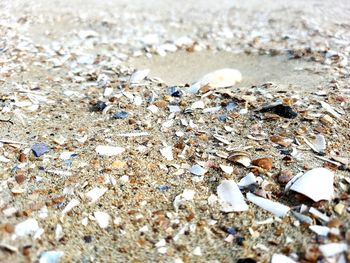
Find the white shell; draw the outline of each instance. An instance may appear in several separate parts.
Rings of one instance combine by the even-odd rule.
[[[314,145],[315,149],[319,152],[324,152],[326,150],[327,144],[324,136],[320,134],[318,134],[317,136],[316,134],[316,139],[314,143]]]
[[[261,197],[259,197],[251,193],[247,193],[247,199],[251,202],[260,207],[270,212],[276,216],[280,217],[284,217],[287,214],[290,209],[289,207],[277,202],[272,201]]]
[[[220,69],[207,74],[203,76],[200,82],[202,86],[207,85],[214,88],[222,88],[232,86],[236,84],[237,83],[241,82],[242,78],[241,72],[235,69],[227,68],[223,68],[225,69]]]
[[[296,180],[290,188],[290,190],[300,193],[308,197],[314,201],[317,202],[321,200],[331,200],[333,196],[334,192],[333,186],[334,174],[329,170],[325,168],[314,168],[301,176]]]
[[[282,254],[275,254],[272,256],[271,263],[295,263],[295,261],[288,257]]]
[[[233,170],[234,170],[233,167],[224,165],[219,164],[221,165],[219,165],[221,169],[221,170],[227,174],[232,174]]]
[[[175,197],[173,204],[175,211],[177,211],[179,207],[183,202],[193,200],[193,199],[195,195],[195,191],[190,189],[185,189],[183,192]]]
[[[322,253],[325,257],[330,257],[346,251],[347,251],[347,244],[343,243],[330,243],[328,244],[320,245],[319,248]]]
[[[160,148],[160,152],[166,160],[171,161],[174,159],[173,156],[172,148],[171,146],[167,146],[165,147],[161,149]]]
[[[63,210],[62,209],[61,215],[64,215],[74,208],[76,206],[80,204],[80,201],[77,199],[72,199],[66,206]]]
[[[190,168],[189,172],[190,170],[190,174],[191,173],[198,176],[202,176],[208,171],[199,165],[194,165]]]
[[[44,251],[40,256],[39,263],[57,263],[61,260],[60,259],[64,254],[64,252],[60,251]]]
[[[222,202],[221,203],[221,211],[226,212],[233,212],[244,211],[248,210],[248,206],[245,201],[243,196],[236,183],[232,180],[225,180],[221,182],[221,183],[217,188],[217,192],[218,196]]]
[[[130,78],[130,83],[133,84],[139,83],[141,81],[148,76],[148,75],[150,71],[149,69],[145,69],[143,70],[139,70],[133,73]]]
[[[110,218],[109,214],[105,213],[106,212],[97,211],[95,213],[94,211],[94,216],[98,225],[102,228],[106,228],[108,226]]]
[[[100,145],[96,147],[96,151],[99,155],[108,156],[112,156],[120,154],[125,151],[125,148],[120,147],[108,146],[104,145]]]
[[[15,234],[18,236],[23,236],[32,234],[36,233],[39,230],[39,226],[37,220],[32,218],[30,218],[20,223],[15,226]]]
[[[90,191],[86,193],[86,197],[89,199],[90,203],[93,203],[97,201],[108,189],[104,187],[102,188],[96,187],[90,190]]]
[[[238,186],[242,188],[243,188],[256,183],[257,181],[257,180],[256,176],[252,173],[250,172],[249,174],[244,177],[238,182]]]

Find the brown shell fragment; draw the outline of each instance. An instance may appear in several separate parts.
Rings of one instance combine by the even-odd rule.
[[[252,163],[252,164],[262,168],[266,170],[271,170],[273,166],[273,159],[268,157],[264,157],[266,158],[261,158],[253,160]]]

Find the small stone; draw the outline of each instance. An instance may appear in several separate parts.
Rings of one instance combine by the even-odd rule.
[[[91,243],[92,241],[92,237],[89,235],[85,236],[84,235],[83,239],[85,242],[86,243]]]
[[[15,178],[16,182],[19,184],[23,183],[25,180],[26,179],[24,175],[22,174],[18,175],[16,175]]]
[[[172,97],[178,97],[178,98],[182,97],[182,93],[183,94],[181,90],[179,90],[177,86],[171,86],[173,87],[169,87],[169,92]]]
[[[339,215],[342,215],[345,209],[345,205],[341,203],[339,203],[334,207],[334,211]]]
[[[268,171],[269,170],[271,170],[273,166],[273,162],[272,158],[271,158],[265,157],[267,158],[260,158],[252,161],[252,164],[260,167]]]
[[[238,259],[237,262],[238,263],[256,263],[257,261],[251,258],[240,258],[242,259]]]
[[[112,168],[119,169],[127,167],[127,163],[125,161],[115,160],[112,164]]]
[[[326,125],[332,125],[334,122],[333,118],[329,115],[327,114],[325,115],[324,116],[320,118],[320,122]]]
[[[294,176],[294,175],[291,171],[287,170],[285,170],[281,172],[278,178],[278,182],[282,184],[287,184]]]
[[[159,108],[165,108],[168,104],[169,103],[163,100],[157,100],[159,101],[155,101],[154,104]]]
[[[20,153],[20,154],[18,158],[19,162],[23,162],[22,163],[26,161],[26,159],[27,159],[25,154],[24,153]]]
[[[43,143],[35,143],[32,147],[31,149],[33,152],[35,156],[35,157],[39,157],[46,153],[50,151],[50,147],[47,144]]]
[[[105,102],[101,101],[97,101],[93,106],[92,110],[97,112],[102,111],[107,107],[107,104]]]
[[[8,233],[13,233],[15,231],[15,227],[11,224],[8,223],[4,225],[4,230]]]
[[[263,107],[260,111],[261,112],[271,112],[278,115],[279,116],[284,118],[293,119],[297,117],[297,113],[289,106],[283,105],[282,103],[276,102],[278,103],[273,103],[269,105]]]
[[[115,113],[112,118],[115,119],[126,119],[129,115],[129,113],[125,111],[120,111],[116,113]]]

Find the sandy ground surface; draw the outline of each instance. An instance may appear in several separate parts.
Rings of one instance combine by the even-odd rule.
[[[349,216],[349,101],[350,91],[348,58],[350,53],[350,4],[346,1],[141,1],[9,1],[0,2],[0,124],[0,262],[270,262],[277,253],[297,262],[349,262],[350,223]],[[252,171],[257,180],[253,185],[240,189],[244,196],[249,192],[289,207],[293,211],[279,217],[246,200],[249,210],[237,212],[223,212],[217,188],[225,180],[239,181]],[[285,183],[297,174],[317,167],[325,167],[334,173],[334,194],[331,199],[315,202],[294,192],[284,193]],[[194,94],[186,93],[187,88],[206,74],[221,68],[236,68],[242,73],[243,81],[226,89],[205,86]],[[290,106],[298,115],[293,119],[279,115],[277,111],[261,112],[260,107],[282,99],[284,107]],[[230,159],[238,150],[244,152],[252,161],[262,157],[271,167],[255,162],[246,167]],[[124,151],[112,156],[105,156],[96,150],[98,145],[120,146]],[[136,70],[151,69],[148,75],[134,83],[129,80]],[[318,134],[325,139],[327,146],[319,151],[313,146]],[[37,143],[44,143],[48,151],[37,157],[33,153]],[[197,176],[190,172],[194,164],[205,169],[205,175]],[[319,235],[310,229],[310,225],[323,226],[327,234]],[[169,92],[169,86],[176,86],[182,96],[178,97]],[[328,255],[327,243],[341,248]],[[315,180],[314,187],[324,191],[323,180]],[[168,105],[179,106],[180,112],[169,113]],[[146,136],[128,137],[122,134],[145,132]],[[120,111],[128,112],[126,118],[113,118]],[[170,146],[171,158],[161,150]],[[311,213],[310,208],[317,209],[320,214]],[[230,102],[234,109],[226,110]]]

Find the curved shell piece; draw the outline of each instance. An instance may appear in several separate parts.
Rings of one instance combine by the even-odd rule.
[[[241,82],[242,78],[241,72],[235,69],[228,68],[224,68],[209,73],[202,77],[200,81],[201,86],[208,85],[213,88],[223,88],[232,86],[240,82]]]
[[[221,204],[221,211],[226,212],[235,212],[244,211],[248,210],[248,206],[245,201],[243,196],[236,183],[232,180],[225,180],[221,182],[221,183],[217,188],[218,197],[220,198]]]
[[[247,193],[247,195],[246,195],[248,200],[258,206],[270,212],[276,216],[280,217],[284,217],[288,212],[290,209],[289,207],[277,202],[272,201],[261,197],[259,197],[251,193]]]
[[[314,201],[317,202],[321,200],[331,200],[333,196],[334,192],[333,184],[334,176],[333,172],[325,168],[314,168],[301,176],[296,180],[290,188],[290,190],[300,193],[308,197]]]

